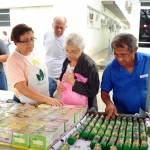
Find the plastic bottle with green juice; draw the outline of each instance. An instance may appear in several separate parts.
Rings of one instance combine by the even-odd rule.
[[[110,123],[107,128],[107,132],[108,130],[111,131],[112,131],[113,127],[112,123],[111,125]]]
[[[101,147],[99,143],[95,144],[95,145],[93,150],[101,150]]]
[[[67,140],[69,145],[73,145],[76,141],[81,135],[85,128],[82,124],[77,130],[77,131],[74,132],[68,139],[69,140]]]
[[[106,149],[106,145],[109,139],[107,136],[103,136],[103,137],[100,143],[101,147],[101,148],[105,150]]]
[[[97,134],[101,137],[103,137],[103,136],[108,125],[108,121],[106,119],[101,126]]]
[[[94,119],[89,123],[88,127],[89,125],[92,129],[93,128],[96,122],[96,120]]]
[[[93,117],[97,120],[99,117],[99,115],[97,114]]]
[[[95,125],[96,128],[99,129],[102,123],[102,120],[98,119],[98,120]]]
[[[124,138],[119,137],[116,144],[117,150],[122,150],[124,142]]]
[[[97,117],[99,116],[96,115],[89,124],[83,132],[81,136],[82,136],[83,139],[88,139],[88,137],[91,131],[94,127],[94,126],[97,121]]]
[[[111,137],[107,144],[107,149],[110,149],[111,146],[115,145],[117,138],[115,137]]]
[[[123,149],[126,150],[131,150],[131,142],[132,142],[131,138],[127,138],[125,141]]]
[[[102,123],[102,119],[98,119],[93,129],[92,130],[89,135],[89,139],[92,140],[93,140],[94,137],[97,133],[100,128]]]
[[[111,135],[111,130],[106,130],[105,135],[105,137],[106,135],[109,139]]]
[[[150,136],[150,119],[148,118],[146,118],[145,121],[146,129],[146,133],[149,138]]]
[[[81,137],[84,139],[88,139],[88,136],[92,128],[90,127],[92,126],[87,126],[86,128],[82,133]]]
[[[134,140],[132,144],[132,150],[139,150],[139,144],[140,146],[139,141],[140,140]]]
[[[105,130],[101,129],[100,129],[97,134],[98,135],[102,138],[105,132]]]
[[[61,150],[69,150],[69,145],[68,144],[64,144],[58,149]]]
[[[132,137],[133,135],[132,140],[133,138],[132,146],[132,150],[139,150],[139,144],[140,146],[139,139],[139,126],[138,122],[134,119],[133,133]]]
[[[136,131],[137,132],[133,131],[133,142],[135,140],[139,140],[139,130],[138,132]]]
[[[84,121],[82,125],[86,127],[90,122],[92,119],[94,115],[92,113],[85,121],[85,123]]]
[[[79,131],[80,135],[80,137],[85,128],[82,124],[77,130],[78,133]]]
[[[98,142],[99,144],[100,138],[100,136],[96,135],[95,136],[91,142],[90,144],[90,148],[93,149]]]
[[[141,143],[140,150],[148,150],[148,145],[147,141],[142,141]]]
[[[73,145],[80,136],[80,133],[77,131],[75,132],[69,137],[67,141],[69,145]]]
[[[100,122],[100,118],[96,123],[94,127],[89,134],[89,139],[92,140],[97,133],[100,128],[100,127],[102,123],[102,119]]]
[[[98,130],[95,126],[91,131],[88,136],[88,139],[93,140],[93,139],[97,133],[98,131]]]

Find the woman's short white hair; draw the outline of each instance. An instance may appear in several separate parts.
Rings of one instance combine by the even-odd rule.
[[[85,43],[83,37],[78,33],[74,33],[76,32],[72,33],[71,33],[66,37],[65,42],[65,47],[68,45],[73,45],[77,47],[80,51],[83,51],[85,47]]]

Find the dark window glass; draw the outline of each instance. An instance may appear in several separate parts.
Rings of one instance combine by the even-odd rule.
[[[150,2],[141,2],[141,6],[150,6]]]
[[[139,43],[138,46],[141,47],[149,48],[150,46],[150,44],[144,43]]]
[[[141,9],[140,16],[140,23],[139,38],[139,42],[150,42],[150,9]]]
[[[10,13],[9,9],[0,9],[0,13]]]
[[[0,21],[10,21],[10,14],[0,14]]]
[[[9,9],[0,9],[0,26],[10,26],[10,13]]]
[[[0,22],[0,26],[2,27],[3,26],[10,26],[10,22]]]

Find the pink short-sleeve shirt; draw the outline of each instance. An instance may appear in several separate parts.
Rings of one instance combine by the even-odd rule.
[[[6,71],[8,78],[8,79],[11,83],[13,87],[14,87],[16,83],[23,81],[27,81],[27,66],[26,64],[28,63],[26,59],[21,54],[16,51],[14,51],[9,57],[7,60],[6,65]]]

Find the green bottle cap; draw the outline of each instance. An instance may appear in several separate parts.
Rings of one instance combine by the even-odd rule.
[[[122,150],[122,144],[118,144],[120,143],[116,144],[117,150]]]
[[[107,147],[109,150],[112,145],[113,145],[110,141],[107,145]]]
[[[82,137],[83,139],[87,139],[89,134],[89,132],[88,131],[84,131],[82,134]]]
[[[96,143],[97,145],[97,142],[96,141],[92,141],[90,144],[90,148],[93,149],[94,149]]]
[[[69,145],[73,145],[76,141],[76,138],[74,136],[70,136],[67,141]]]
[[[139,150],[139,146],[135,145],[133,147],[132,145],[132,150]]]
[[[129,144],[125,144],[123,150],[131,150],[131,146]]]
[[[94,132],[90,132],[89,137],[90,140],[94,140],[92,139],[94,138],[96,134]]]
[[[106,142],[101,142],[100,145],[101,143],[101,148],[104,149],[106,149]]]
[[[148,150],[148,146],[146,145],[141,145],[140,150]]]

